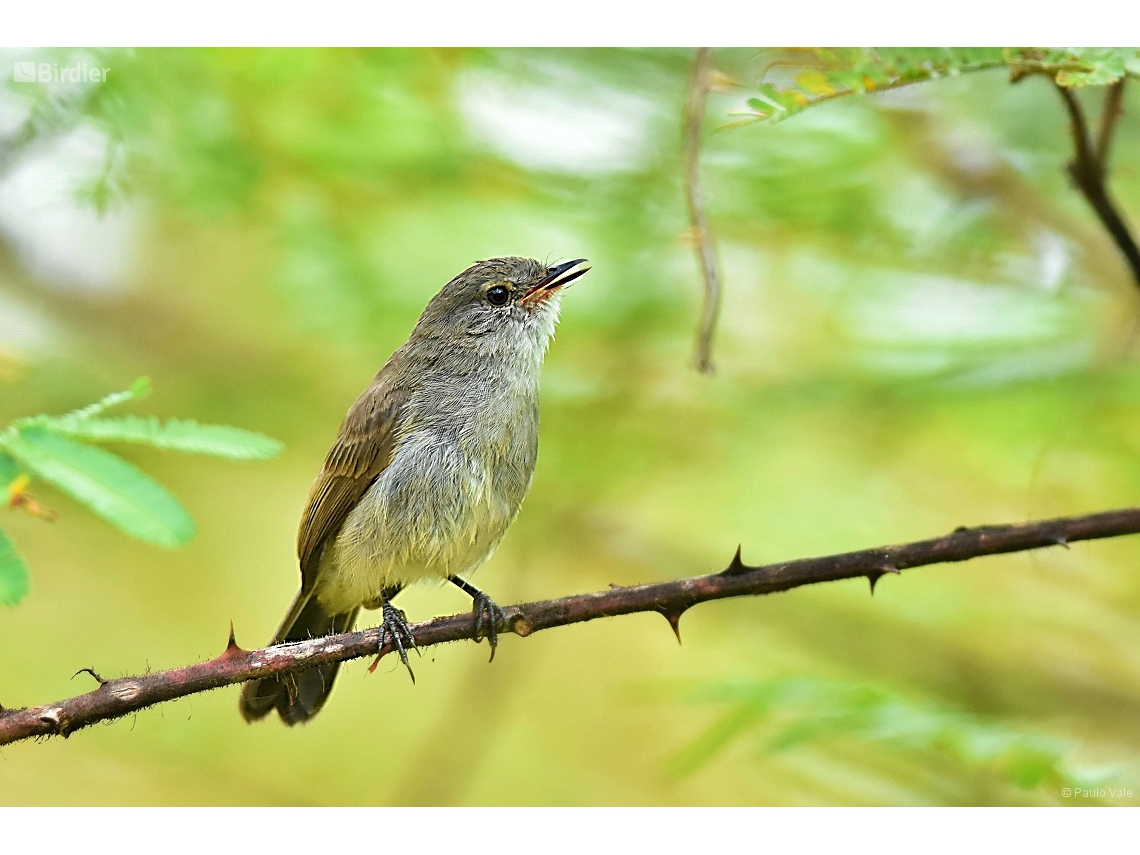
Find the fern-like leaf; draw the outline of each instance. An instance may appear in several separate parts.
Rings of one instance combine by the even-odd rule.
[[[164,547],[175,547],[186,543],[194,534],[194,523],[177,499],[156,481],[120,457],[97,447],[84,445],[35,425],[26,425],[0,437],[1,447],[32,474],[54,485],[130,536]]]
[[[159,449],[210,455],[237,460],[268,460],[278,455],[284,447],[280,442],[261,434],[226,425],[200,424],[194,421],[173,419],[163,422],[155,417],[140,417],[131,415],[117,418],[98,418],[42,417],[35,422],[51,433],[87,441],[132,443],[148,445]]]
[[[151,390],[149,377],[144,376],[136,379],[128,389],[110,394],[97,402],[57,418],[61,420],[73,420],[78,421],[92,418],[113,407],[148,396]]]
[[[1140,48],[1078,48],[1056,49],[1026,48],[844,48],[794,51],[787,58],[771,63],[765,74],[778,82],[762,81],[745,111],[734,113],[745,118],[732,124],[754,121],[773,123],[789,118],[807,108],[842,96],[882,91],[915,83],[979,71],[1006,68],[1013,80],[1035,74],[1046,75],[1065,87],[1111,84],[1127,75],[1140,76]]]

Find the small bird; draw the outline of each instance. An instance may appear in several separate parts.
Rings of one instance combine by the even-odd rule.
[[[473,598],[474,640],[488,639],[492,660],[505,617],[497,603],[467,580],[491,556],[514,519],[532,480],[538,451],[538,394],[540,369],[558,319],[562,289],[589,270],[577,259],[549,267],[530,258],[506,257],[478,262],[451,280],[428,304],[406,342],[396,350],[349,410],[313,486],[299,528],[297,546],[302,585],[272,644],[351,631],[361,608],[381,610],[380,648],[390,642],[411,674],[406,651],[416,646],[404,615],[391,601],[408,584],[431,578],[448,580]],[[241,694],[240,711],[247,721],[259,720],[275,709],[288,725],[307,721],[323,707],[340,664],[331,662],[288,675],[247,682]]]

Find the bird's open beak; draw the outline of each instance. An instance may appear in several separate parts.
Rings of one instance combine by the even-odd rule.
[[[586,261],[586,259],[576,259],[548,268],[547,273],[527,290],[519,302],[523,304],[536,305],[542,302],[560,289],[581,276],[588,271],[588,267],[569,272],[578,265]]]

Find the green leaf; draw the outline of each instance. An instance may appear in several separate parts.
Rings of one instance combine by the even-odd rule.
[[[238,460],[265,460],[277,456],[284,447],[280,442],[264,435],[225,425],[203,425],[191,420],[171,419],[164,423],[153,417],[128,416],[112,418],[98,418],[99,414],[111,407],[146,396],[150,391],[150,379],[142,376],[127,390],[109,395],[96,403],[60,416],[39,415],[18,420],[9,430],[8,434],[39,428],[54,434],[90,441],[139,443],[162,449],[211,455]]]
[[[764,81],[757,87],[759,98],[747,101],[759,118],[774,123],[788,118],[809,107],[844,95],[861,94],[969,71],[1002,67],[1008,63],[1002,49],[890,48],[840,48],[789,52],[794,59],[772,64],[786,67],[799,65],[802,69],[786,84],[779,86]]]
[[[747,102],[748,106],[755,112],[758,117],[765,118],[771,113],[774,108],[771,104],[762,101],[758,98],[750,98]]]
[[[94,417],[112,407],[148,396],[151,390],[149,377],[144,376],[136,379],[132,384],[129,389],[109,394],[100,401],[56,418],[61,419],[82,420]]]
[[[810,107],[837,97],[895,88],[914,83],[990,69],[1007,68],[1013,80],[1033,73],[1050,76],[1061,86],[1103,86],[1140,71],[1140,51],[1136,48],[840,48],[832,49],[789,50],[786,59],[772,64],[771,68],[797,67],[801,69],[779,86],[764,81],[757,87],[758,97],[747,100],[755,119],[773,123],[782,121]]]
[[[126,461],[103,449],[78,443],[30,424],[0,438],[4,448],[34,475],[53,484],[132,537],[164,547],[176,547],[185,543],[194,535],[194,523],[180,503],[160,484]]]
[[[14,546],[1,529],[0,532],[0,605],[15,605],[28,593],[28,577],[27,568]]]
[[[126,416],[106,419],[89,418],[78,420],[67,417],[39,419],[36,423],[53,433],[90,441],[140,443],[160,449],[210,455],[238,460],[264,460],[273,458],[281,452],[283,445],[278,441],[261,434],[226,425],[203,425],[196,422],[171,419],[164,423],[153,417]]]
[[[4,490],[21,474],[21,469],[12,457],[0,451],[0,491]]]
[[[1109,85],[1122,78],[1128,71],[1128,63],[1135,60],[1140,53],[1136,48],[1078,48],[1065,51],[1048,52],[1047,61],[1051,61],[1059,67],[1054,79],[1060,85],[1069,87]]]

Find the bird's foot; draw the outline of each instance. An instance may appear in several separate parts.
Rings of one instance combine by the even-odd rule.
[[[498,643],[498,632],[506,626],[505,612],[486,594],[480,591],[473,599],[474,629],[472,638],[477,642],[483,638],[488,640],[491,650],[489,661],[493,661]]]
[[[389,602],[385,601],[382,606],[382,621],[380,625],[379,646],[381,651],[387,643],[391,643],[414,683],[415,677],[410,665],[407,654],[407,649],[414,649],[419,652],[404,612],[396,608]]]

